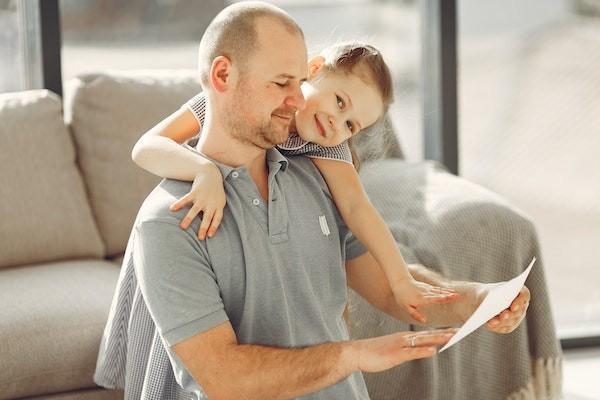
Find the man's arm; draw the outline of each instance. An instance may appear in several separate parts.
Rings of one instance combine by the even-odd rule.
[[[446,303],[441,303],[422,308],[422,312],[426,315],[429,326],[449,326],[464,323],[484,299],[488,289],[488,285],[475,282],[452,281],[447,279],[419,264],[409,264],[409,270],[415,279],[435,286],[443,287],[455,290],[459,295],[459,299]],[[368,252],[346,262],[346,266],[348,285],[372,305],[395,318],[413,324],[419,324],[419,322],[410,317],[395,301],[385,275],[373,257]],[[498,333],[509,333],[518,326],[524,317],[530,297],[529,291],[525,286],[509,307],[498,316],[488,321],[487,328]]]
[[[331,385],[345,378],[355,371],[378,372],[386,370],[407,361],[430,357],[436,354],[435,346],[442,346],[455,334],[455,330],[424,331],[416,332],[400,332],[385,336],[353,341],[327,343],[301,348],[279,348],[248,344],[238,344],[233,329],[228,321],[176,344],[171,348],[183,362],[195,381],[201,385],[209,398],[223,400],[236,399],[289,399],[311,393]]]
[[[195,380],[200,383],[210,399],[252,399],[293,398],[310,393],[334,384],[348,376],[358,369],[355,361],[351,359],[350,342],[329,343],[303,348],[288,349],[248,344],[238,345],[231,323],[227,322],[174,345],[173,350],[184,363]]]

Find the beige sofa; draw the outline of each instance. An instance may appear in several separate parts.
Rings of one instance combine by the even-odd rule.
[[[139,72],[133,73],[90,74],[68,83],[64,100],[45,90],[0,94],[0,399],[32,398],[47,399],[122,399],[122,391],[97,388],[92,379],[99,345],[131,225],[141,202],[158,180],[135,166],[130,159],[131,148],[139,136],[200,90],[192,71]],[[393,214],[386,216],[408,261],[427,262],[448,274],[453,272],[431,252],[423,251],[424,242],[417,240],[416,221],[451,215],[456,232],[462,232],[476,222],[486,238],[497,234],[498,225],[489,221],[508,221],[502,229],[510,236],[525,229],[535,241],[535,235],[527,218],[501,199],[479,187],[449,174],[429,163],[411,164],[390,160],[366,165],[364,176],[370,196],[380,209],[406,207],[395,222]],[[379,333],[386,318],[372,311],[366,305],[356,304],[354,322],[362,326],[354,331],[363,336]],[[399,398],[398,385],[392,385],[387,393],[382,378],[366,377],[373,398]],[[385,135],[366,135],[358,149],[367,158],[376,158],[382,154],[377,149]],[[445,211],[415,206],[436,193],[444,193]],[[383,175],[377,171],[383,171],[401,186],[403,181],[412,191],[400,191],[390,201],[390,181],[380,182]],[[488,221],[480,224],[473,210],[482,205],[494,205]],[[515,383],[517,388],[536,378],[534,369],[516,371],[522,379]],[[469,272],[456,272],[462,279],[482,277],[469,263]],[[434,384],[444,388],[449,378],[439,378]],[[443,391],[427,398],[444,398]],[[441,242],[430,231],[433,244]],[[400,371],[402,377],[410,371],[410,366]],[[479,377],[483,385],[492,377]],[[398,155],[397,142],[390,152]],[[542,333],[554,341],[553,332]],[[449,355],[451,363],[461,362]],[[480,382],[471,376],[472,385]],[[505,276],[514,273],[503,269]],[[440,366],[430,365],[432,372]],[[405,203],[394,204],[396,198]],[[385,379],[400,379],[392,375]]]

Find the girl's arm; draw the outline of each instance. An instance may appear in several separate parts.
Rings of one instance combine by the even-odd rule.
[[[132,159],[140,167],[160,177],[189,181],[193,181],[199,172],[212,171],[216,168],[214,164],[197,153],[189,151],[182,144],[197,135],[201,127],[192,112],[185,108],[181,108],[160,122],[144,134],[135,145],[132,151]]]
[[[221,221],[226,200],[221,173],[211,161],[206,159],[196,152],[191,151],[181,144],[197,135],[201,128],[200,124],[192,112],[186,108],[180,108],[148,131],[138,140],[132,151],[132,159],[140,167],[160,177],[189,181],[193,181],[192,188],[189,193],[171,205],[171,210],[176,211],[187,205],[193,204],[181,223],[181,228],[187,229],[195,217],[202,211],[202,221],[197,236],[201,240],[214,235]]]
[[[346,224],[353,233],[368,249],[383,270],[393,291],[396,298],[416,320],[424,322],[425,316],[416,309],[416,305],[421,305],[454,300],[457,294],[453,291],[435,287],[415,281],[410,273],[390,231],[380,215],[370,201],[360,181],[358,174],[353,165],[336,160],[314,158],[313,161],[324,177],[337,207]]]

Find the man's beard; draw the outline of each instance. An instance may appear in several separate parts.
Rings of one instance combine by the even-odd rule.
[[[286,124],[282,121],[275,121],[273,115],[267,121],[263,121],[260,126],[252,126],[242,115],[238,109],[238,114],[232,114],[240,117],[231,122],[231,134],[233,138],[245,144],[250,144],[265,150],[270,149],[285,142],[288,136],[289,124]],[[289,110],[277,109],[272,114],[283,116],[294,116],[294,110]]]

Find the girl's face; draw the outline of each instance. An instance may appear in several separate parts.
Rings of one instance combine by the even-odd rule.
[[[365,82],[359,75],[325,71],[322,57],[317,57],[309,62],[309,80],[303,84],[301,88],[305,98],[305,106],[297,111],[295,117],[295,124],[290,125],[290,130],[298,133],[303,140],[315,143],[325,147],[330,147],[338,145],[376,122],[382,114],[384,109],[381,97],[374,86]]]

